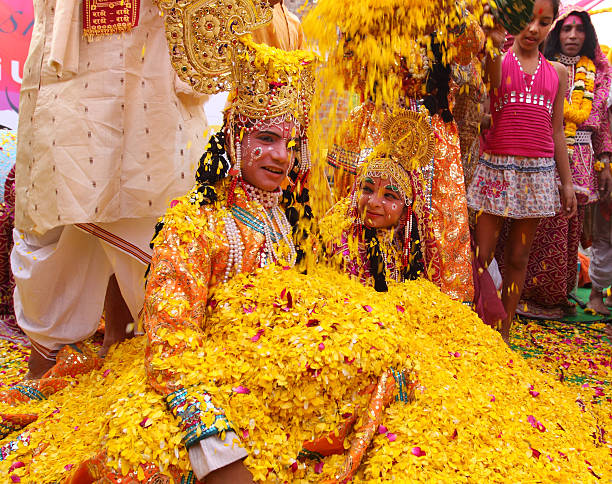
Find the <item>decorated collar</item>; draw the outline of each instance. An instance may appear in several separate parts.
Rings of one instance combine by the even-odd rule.
[[[571,65],[575,65],[578,63],[582,56],[581,55],[573,56],[568,56],[563,54],[559,54],[558,61],[567,66]]]

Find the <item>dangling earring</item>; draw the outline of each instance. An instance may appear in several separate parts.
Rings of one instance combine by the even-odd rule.
[[[311,167],[309,151],[309,144],[308,139],[305,135],[301,141],[300,150],[300,165],[299,170],[301,175],[303,176],[308,173]]]
[[[412,219],[412,206],[409,206],[407,212],[407,219],[406,223],[405,232],[404,249],[402,257],[402,266],[407,269],[409,265],[411,246]]]

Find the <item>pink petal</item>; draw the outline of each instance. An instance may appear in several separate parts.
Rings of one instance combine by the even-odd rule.
[[[539,395],[539,392],[532,390],[529,391],[529,392],[531,396],[535,398],[536,397]]]
[[[67,471],[71,470],[72,469],[74,465],[72,464],[67,464],[69,465],[65,465],[64,469]]]
[[[249,437],[249,433],[248,429],[243,429],[242,433],[243,437],[244,440],[245,438],[245,440]]]
[[[496,400],[494,395],[490,394],[491,398],[490,400],[491,402],[495,402]]]
[[[537,450],[533,448],[531,448],[532,452],[532,457],[536,458],[537,460],[540,457],[541,453]]]
[[[258,330],[257,334],[251,338],[252,343],[253,342],[258,342],[261,336],[264,332],[264,331],[265,330],[261,329],[259,330]]]
[[[22,467],[26,467],[25,466],[24,462],[18,461],[16,462],[15,462],[10,466],[9,471],[10,472],[14,471],[14,470]]]
[[[179,201],[175,199],[173,200],[172,200],[170,204],[170,208],[174,208],[175,206],[179,204]]]
[[[13,483],[17,483],[21,482],[21,478],[17,475],[13,474],[10,476]]]
[[[412,454],[418,457],[420,457],[426,455],[426,453],[419,447],[413,447],[411,451]]]
[[[297,462],[293,462],[295,463],[292,463],[290,467],[292,472],[295,473],[297,471],[298,467],[298,466]]]
[[[379,425],[378,430],[378,431],[380,434],[384,434],[388,431],[386,427],[382,425]]]
[[[397,438],[396,434],[392,433],[387,433],[387,437],[390,442],[394,442]]]
[[[399,305],[396,305],[397,312],[398,311],[402,313],[406,312],[405,311],[404,307]]]
[[[323,461],[319,461],[316,465],[315,463],[314,469],[316,474],[321,474],[323,469],[324,463]]]
[[[146,428],[152,425],[152,424],[151,420],[147,417],[143,419],[139,424],[142,428]]]
[[[536,421],[537,422],[534,416],[533,415],[529,415],[527,418],[528,423],[530,423],[535,429],[536,425]]]
[[[105,370],[103,373],[103,377],[107,377],[110,374],[111,370],[109,369]]]
[[[368,312],[372,312],[373,310],[373,308],[372,307],[368,305],[364,305],[363,308],[364,310]]]
[[[321,343],[318,345],[318,349],[321,350],[321,351],[325,349],[325,345],[322,343]]]
[[[234,393],[241,394],[250,394],[251,390],[247,388],[241,385],[241,386],[236,387],[232,388],[232,390]]]

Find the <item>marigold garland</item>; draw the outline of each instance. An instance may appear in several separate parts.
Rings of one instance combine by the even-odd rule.
[[[586,121],[589,117],[592,109],[592,105],[594,97],[594,90],[596,69],[593,61],[586,56],[582,56],[576,66],[576,72],[570,102],[565,98],[564,103],[565,135],[569,151],[573,152],[577,127]]]

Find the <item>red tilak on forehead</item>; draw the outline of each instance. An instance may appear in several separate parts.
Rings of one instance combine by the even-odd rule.
[[[571,24],[572,25],[582,25],[583,23],[581,17],[576,15],[569,15],[565,20],[563,23],[563,26]]]

